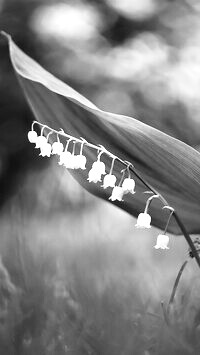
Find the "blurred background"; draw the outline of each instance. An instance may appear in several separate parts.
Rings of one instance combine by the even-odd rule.
[[[199,271],[191,258],[182,277],[170,317],[164,313],[160,302],[167,304],[179,269],[188,256],[188,247],[183,238],[170,236],[170,250],[166,252],[153,249],[159,231],[153,228],[149,231],[137,231],[134,227],[136,221],[127,214],[108,203],[100,200],[83,190],[67,171],[58,166],[56,159],[41,158],[27,140],[27,133],[34,118],[19,86],[10,64],[6,40],[1,37],[0,42],[0,354],[29,354],[126,355],[199,354],[200,311],[199,306]],[[0,29],[10,33],[19,46],[48,70],[87,97],[102,109],[134,117],[175,137],[199,150],[200,144],[200,5],[198,0],[62,0],[0,0]]]

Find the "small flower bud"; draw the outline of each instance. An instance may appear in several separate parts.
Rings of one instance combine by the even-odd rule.
[[[156,249],[169,249],[168,245],[169,241],[169,237],[167,235],[163,234],[159,234],[157,238],[157,241],[155,246],[153,247]]]
[[[28,139],[30,143],[36,143],[37,138],[38,136],[36,131],[32,130],[28,132]]]
[[[115,186],[112,191],[112,195],[109,198],[109,200],[113,201],[117,200],[119,201],[123,201],[122,198],[123,198],[124,190],[123,191],[122,187],[118,186]]]
[[[102,187],[105,189],[109,187],[115,187],[116,180],[116,176],[111,174],[106,174],[104,178]]]
[[[138,228],[149,228],[151,227],[150,222],[151,224],[151,216],[147,213],[140,213],[137,219],[137,222],[135,226]]]

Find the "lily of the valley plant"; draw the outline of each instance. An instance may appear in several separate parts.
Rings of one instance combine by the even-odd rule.
[[[11,62],[16,75],[37,121],[41,126],[41,134],[37,136],[37,130],[32,129],[28,135],[30,142],[35,143],[42,156],[58,155],[60,165],[65,166],[84,188],[102,198],[107,199],[137,218],[136,228],[148,228],[153,225],[163,231],[157,238],[155,248],[168,249],[168,238],[166,234],[166,224],[168,232],[184,235],[189,245],[192,255],[200,266],[199,255],[189,233],[200,234],[200,153],[184,143],[133,118],[115,114],[101,110],[90,101],[44,69],[17,46],[8,34],[2,33],[8,42]],[[145,189],[151,192],[150,198],[146,200]],[[170,223],[166,222],[166,212],[170,217]],[[165,212],[162,207],[169,209]]]
[[[59,159],[58,164],[62,165],[66,168],[75,170],[79,169],[84,170],[86,169],[87,157],[83,153],[84,145],[97,151],[97,159],[93,163],[88,173],[88,179],[89,183],[95,183],[102,182],[102,176],[104,176],[102,188],[105,189],[112,188],[111,194],[108,200],[115,201],[124,201],[123,198],[125,194],[135,194],[135,180],[132,178],[130,170],[132,164],[126,161],[124,161],[110,152],[102,146],[98,146],[90,143],[83,139],[76,138],[64,132],[63,130],[57,131],[34,120],[31,129],[28,133],[28,139],[30,143],[34,143],[36,148],[40,150],[40,156],[45,157],[49,157],[52,155],[58,155]],[[144,212],[140,213],[137,219],[136,228],[151,228],[151,217],[148,211],[151,201],[155,198],[159,198],[159,194],[156,194],[147,199],[147,200]],[[164,233],[158,235],[155,247],[157,249],[168,249],[169,238],[166,234],[167,228],[171,217],[174,211],[170,206],[164,206],[164,208],[168,208],[171,212],[167,221]],[[113,173],[113,171],[115,160],[120,161],[122,165],[126,165],[126,168],[121,170],[122,175],[118,183],[117,178]],[[111,160],[111,166],[107,174],[105,163],[101,161],[101,157],[103,154],[108,156]],[[49,142],[49,138],[53,133],[56,139],[51,145]],[[39,136],[34,129],[34,125],[38,125],[41,129]],[[75,147],[79,145],[79,149],[78,154],[75,154]],[[65,141],[65,145],[61,141],[61,137]],[[128,177],[124,177],[127,171]],[[70,142],[72,147],[70,152]]]

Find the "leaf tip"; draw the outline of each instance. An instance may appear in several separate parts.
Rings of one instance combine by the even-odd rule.
[[[2,30],[0,31],[0,35],[4,37],[9,41],[11,38],[11,36],[6,32]]]

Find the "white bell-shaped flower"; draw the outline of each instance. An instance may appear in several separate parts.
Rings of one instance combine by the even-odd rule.
[[[74,169],[74,157],[72,153],[68,152],[67,151],[67,155],[64,165],[67,169]]]
[[[122,200],[124,192],[123,188],[119,186],[115,186],[112,191],[112,195],[109,198],[109,200],[113,201],[117,200],[120,201],[124,201]]]
[[[98,160],[94,162],[92,166],[92,169],[96,170],[98,172],[103,175],[107,174],[106,173],[105,168],[105,164],[99,160]]]
[[[65,165],[66,168],[66,165],[69,161],[71,159],[71,155],[73,154],[69,153],[71,152],[66,151],[62,152],[59,156],[60,156],[60,159],[58,163],[60,165]]]
[[[36,143],[37,138],[38,136],[36,131],[32,130],[28,132],[28,139],[30,143]]]
[[[78,169],[79,167],[79,162],[77,160],[77,156],[72,153],[70,161],[70,166],[67,168],[74,169]]]
[[[50,157],[51,153],[51,144],[47,143],[42,146],[40,148],[41,151],[39,155],[45,157],[45,156]]]
[[[52,146],[52,155],[58,154],[59,155],[63,152],[64,148],[63,144],[61,142],[57,141],[53,143]]]
[[[117,180],[115,175],[110,174],[106,174],[104,178],[102,187],[105,189],[109,187],[115,187],[116,180]]]
[[[87,160],[85,156],[81,154],[77,155],[76,156],[76,160],[75,169],[80,169],[85,170],[86,168],[86,164]]]
[[[35,143],[36,143],[35,148],[40,148],[47,144],[47,138],[43,136],[38,136]]]
[[[151,221],[151,217],[148,213],[144,212],[145,213],[140,213],[137,219],[137,222],[135,226],[138,228],[151,228],[151,224],[150,226]]]
[[[88,179],[86,179],[90,182],[95,182],[93,183],[101,182],[101,173],[95,169],[92,168],[89,172],[88,175]]]
[[[169,249],[168,245],[169,241],[169,237],[167,235],[163,234],[159,234],[157,238],[157,241],[155,246],[153,247],[156,249]]]
[[[124,193],[129,193],[134,194],[135,192],[135,183],[134,179],[130,178],[125,178],[122,184],[122,187],[124,191]]]

